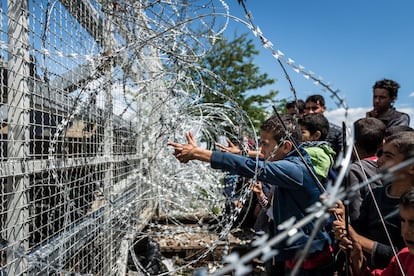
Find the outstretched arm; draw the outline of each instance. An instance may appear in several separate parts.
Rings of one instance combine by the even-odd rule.
[[[236,145],[233,143],[232,143],[230,139],[226,138],[228,145],[226,146],[217,142],[214,144],[218,147],[219,147],[222,152],[229,152],[235,154],[240,154],[240,156],[243,152],[238,145]],[[259,158],[263,158],[263,154],[260,152],[260,148],[258,151],[247,149],[246,154],[248,156],[252,157],[256,157],[256,155],[259,155]]]
[[[174,149],[174,156],[182,163],[186,163],[191,160],[199,160],[205,162],[210,162],[212,151],[208,150],[198,147],[196,143],[192,133],[191,132],[187,132],[186,134],[187,144],[183,144],[172,142],[168,142],[167,145],[172,146]]]
[[[230,139],[226,138],[227,143],[228,145],[226,146],[217,142],[214,144],[218,147],[219,147],[222,152],[228,152],[236,154],[241,154],[242,151],[239,146],[234,144]]]

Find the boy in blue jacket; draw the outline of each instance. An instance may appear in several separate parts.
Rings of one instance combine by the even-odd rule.
[[[174,155],[181,163],[186,163],[191,160],[199,160],[205,162],[210,162],[212,168],[219,169],[247,177],[253,178],[257,171],[257,180],[274,185],[274,191],[272,199],[272,218],[274,232],[269,234],[275,235],[279,234],[278,225],[285,221],[293,216],[299,220],[307,215],[306,209],[318,201],[322,191],[308,170],[313,170],[309,156],[302,147],[295,148],[301,141],[301,129],[295,120],[290,116],[284,116],[281,122],[277,116],[272,116],[261,125],[260,140],[260,152],[265,160],[257,162],[255,158],[218,151],[212,151],[198,147],[191,132],[186,134],[187,144],[171,142],[167,143],[174,148]],[[332,255],[330,253],[330,239],[325,229],[320,229],[314,238],[307,257],[303,263],[299,275],[333,275]],[[314,224],[310,223],[297,230],[303,235],[292,243],[283,242],[274,246],[280,252],[274,257],[278,261],[285,261],[288,274],[294,265],[296,256],[305,246],[313,229]],[[289,137],[285,134],[289,132]]]

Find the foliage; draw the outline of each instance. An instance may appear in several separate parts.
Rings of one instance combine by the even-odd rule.
[[[204,93],[202,101],[206,103],[237,104],[241,109],[245,111],[253,123],[256,130],[272,111],[270,108],[272,104],[279,106],[283,106],[285,101],[276,100],[278,91],[271,90],[266,94],[249,94],[250,91],[272,84],[276,81],[269,77],[267,73],[260,73],[259,68],[253,61],[254,56],[259,54],[252,40],[247,38],[247,34],[243,34],[238,37],[236,33],[233,40],[222,37],[214,43],[211,50],[199,59],[199,67],[208,70],[200,70],[194,77],[219,93]],[[237,117],[234,121],[240,121]]]

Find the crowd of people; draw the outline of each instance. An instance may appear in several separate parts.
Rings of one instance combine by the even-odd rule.
[[[348,196],[343,201],[339,200],[329,209],[330,217],[322,227],[311,222],[299,228],[297,238],[279,243],[273,246],[277,253],[265,263],[267,275],[290,275],[293,270],[299,275],[386,275],[414,275],[414,130],[409,126],[410,116],[397,110],[392,106],[397,97],[399,85],[394,80],[384,79],[376,82],[373,87],[373,109],[353,124],[354,143],[351,163],[342,185]],[[327,183],[335,178],[338,168],[334,163],[344,148],[343,128],[329,122],[323,114],[326,109],[324,97],[320,95],[311,95],[304,101],[296,100],[286,105],[286,114],[275,114],[263,122],[260,128],[260,141],[257,148],[245,147],[241,151],[239,146],[228,139],[228,145],[216,144],[221,150],[212,151],[198,146],[191,132],[186,134],[187,143],[168,142],[169,146],[173,147],[175,157],[184,164],[193,159],[210,163],[213,169],[220,169],[230,174],[254,180],[250,187],[257,203],[254,214],[256,219],[253,227],[258,235],[265,233],[271,238],[284,230],[278,226],[292,217],[299,220],[307,215],[309,207],[329,196],[326,189]],[[305,259],[299,259],[305,247],[308,248]]]

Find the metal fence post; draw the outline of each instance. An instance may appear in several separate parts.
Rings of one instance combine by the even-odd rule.
[[[104,128],[104,155],[106,163],[105,166],[106,167],[104,179],[104,188],[105,198],[113,200],[114,173],[114,169],[115,169],[113,160],[114,152],[113,108],[113,102],[112,89],[111,85],[107,85],[105,88],[105,112],[106,110]],[[104,231],[104,234],[108,243],[104,249],[106,254],[104,258],[107,259],[105,263],[106,269],[103,270],[106,275],[112,275],[111,270],[115,264],[111,262],[114,260],[114,249],[113,242],[114,233],[112,225],[113,208],[113,204],[107,201],[105,208],[105,216],[104,220],[107,222],[107,227]],[[109,14],[108,18],[105,18],[104,29],[103,45],[106,53],[111,53],[111,40],[113,31],[111,21],[111,17]],[[113,71],[112,67],[113,65],[111,60],[109,65],[104,72],[106,79],[111,80]],[[106,1],[105,3],[107,10],[110,10],[112,6],[111,1]],[[109,84],[113,83],[109,80]]]
[[[8,259],[8,273],[11,275],[19,275],[27,271],[27,260],[21,256],[28,251],[28,221],[29,217],[27,193],[29,184],[29,179],[27,166],[29,151],[29,131],[30,93],[27,78],[29,74],[29,54],[28,17],[28,1],[14,0],[8,1],[8,37],[9,41],[8,48],[8,104],[9,108],[8,117],[8,161],[17,166],[21,166],[22,175],[13,176],[9,176],[7,182],[7,189],[11,193],[9,199],[6,225],[7,229],[7,239],[9,244]]]

